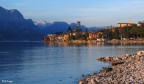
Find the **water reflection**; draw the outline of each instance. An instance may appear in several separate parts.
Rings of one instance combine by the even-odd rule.
[[[139,49],[144,49],[144,46],[140,45],[130,45],[132,46],[126,45],[114,45],[102,42],[96,42],[80,43],[76,43],[56,42],[45,43],[39,42],[0,42],[0,80],[6,79],[10,80],[9,79],[14,81],[14,84],[77,84],[78,80],[81,76],[81,74],[88,74],[99,71],[103,67],[108,66],[108,64],[103,63],[96,60],[99,56],[114,56],[123,55],[123,54],[136,52]]]
[[[137,42],[139,41],[135,42],[136,41],[133,42],[129,41],[131,42],[124,41],[122,42],[110,42],[107,44],[112,45],[144,45],[144,42]]]
[[[107,45],[108,47],[108,45],[112,46],[113,45],[118,46],[122,45],[120,46],[131,45],[144,45],[144,43],[142,42],[110,42],[112,43],[108,42],[85,42],[79,43],[65,42],[44,42],[45,45],[50,46],[64,46],[62,47],[74,46],[78,47],[83,46],[100,46]]]
[[[104,42],[90,42],[78,43],[64,42],[44,42],[45,45],[50,46],[62,46],[66,47],[71,46],[75,46],[79,47],[80,46],[99,46],[107,44]]]

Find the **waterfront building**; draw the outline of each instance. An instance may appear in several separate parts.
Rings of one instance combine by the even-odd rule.
[[[64,37],[63,35],[59,35],[58,37],[58,41],[63,41]]]
[[[68,41],[69,39],[69,35],[68,34],[64,34],[63,39],[63,41]]]
[[[80,21],[77,21],[77,26],[75,26],[75,27],[71,29],[70,27],[68,28],[69,38],[71,38],[73,40],[78,40],[81,36],[82,34]]]
[[[137,24],[129,22],[130,23],[118,23],[118,28],[119,32],[122,32],[124,27],[128,27],[126,28],[132,27],[136,27],[137,25]]]
[[[49,41],[57,41],[58,39],[58,35],[56,34],[47,34],[49,35],[45,38],[49,39]]]
[[[81,32],[81,26],[80,21],[77,21],[77,26],[73,28],[73,32],[76,32],[74,33],[79,32],[77,33]]]
[[[112,26],[108,27],[106,28],[114,33],[115,31],[115,29],[116,27],[111,25]]]
[[[102,35],[101,32],[89,32],[88,40],[96,40],[100,38],[101,38]]]
[[[118,23],[118,27],[120,28],[127,27],[137,26],[137,24],[133,23]]]

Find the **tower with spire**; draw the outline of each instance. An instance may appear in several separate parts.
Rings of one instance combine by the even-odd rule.
[[[130,25],[132,22],[130,17],[128,22],[129,22]]]

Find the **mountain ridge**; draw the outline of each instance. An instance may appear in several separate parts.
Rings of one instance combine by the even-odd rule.
[[[46,21],[34,21],[31,19],[25,19],[21,13],[16,9],[11,9],[9,10],[4,8],[0,6],[0,41],[9,41],[13,40],[11,41],[19,40],[17,41],[21,40],[19,41],[28,40],[33,41],[42,40],[44,36],[48,35],[46,34],[51,34],[59,32],[67,32],[67,31],[70,25],[71,29],[72,28],[78,25],[75,23],[68,24],[67,22],[61,21],[56,21],[52,23],[50,23]],[[87,27],[83,25],[81,25],[82,32],[83,31],[85,31]],[[97,28],[96,28],[92,30],[97,30]]]
[[[43,36],[41,30],[36,26],[34,24],[32,20],[33,19],[24,19],[23,15],[17,10],[15,9],[8,10],[3,8],[4,7],[0,7],[0,39],[1,41],[8,40],[41,40],[41,39]]]

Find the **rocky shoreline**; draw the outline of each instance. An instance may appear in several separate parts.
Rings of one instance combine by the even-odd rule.
[[[79,84],[144,84],[144,51],[139,51],[135,54],[131,55],[127,54],[123,56],[119,57],[100,57],[97,59],[104,62],[108,62],[111,63],[111,66],[108,67],[103,69],[103,70],[97,73],[93,73],[92,75],[88,75],[87,77],[82,80],[79,81]]]

